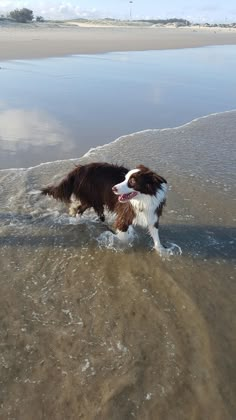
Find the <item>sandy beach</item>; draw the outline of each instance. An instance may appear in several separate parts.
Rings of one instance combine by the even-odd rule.
[[[0,420],[236,420],[235,259],[235,158],[233,154],[236,129],[236,95],[234,89],[236,66],[236,28],[163,27],[82,25],[55,23],[31,24],[4,24],[0,22],[0,266]],[[147,230],[136,227],[133,242],[120,243],[112,232],[114,217],[106,211],[106,222],[101,224],[91,209],[81,217],[69,217],[66,204],[41,195],[39,190],[44,186],[56,183],[78,164],[85,164],[93,161],[106,161],[132,168],[142,163],[166,178],[169,186],[168,198],[160,224],[160,237],[163,245],[169,247],[172,242],[182,249],[182,254],[163,259],[155,252]],[[95,54],[74,57],[70,54]],[[196,48],[211,45],[216,48]]]
[[[45,163],[30,169],[0,170],[0,213],[1,219],[0,236],[0,318],[1,322],[0,375],[0,418],[6,420],[66,420],[131,420],[232,420],[236,418],[235,385],[235,308],[233,200],[235,196],[235,183],[232,152],[235,136],[235,111],[203,118],[176,129],[141,132],[92,151],[80,160]],[[165,175],[171,188],[160,228],[163,243],[175,242],[182,248],[183,255],[163,260],[152,250],[147,232],[139,230],[134,245],[121,248],[112,241],[112,235],[105,224],[98,223],[91,212],[80,219],[70,218],[64,205],[52,199],[41,197],[37,192],[41,186],[58,180],[77,163],[106,160],[133,167],[140,162],[140,156],[143,163]],[[222,137],[227,141],[222,148]],[[108,216],[107,223],[112,224]]]
[[[89,54],[116,51],[134,51],[166,49],[189,48],[213,45],[228,45],[236,44],[236,28],[230,28],[183,27],[182,28],[166,27],[156,27],[110,26],[104,27],[92,25],[56,24],[52,23],[39,25],[35,24],[24,25],[26,24],[6,25],[0,24],[0,60],[54,57],[75,54]]]

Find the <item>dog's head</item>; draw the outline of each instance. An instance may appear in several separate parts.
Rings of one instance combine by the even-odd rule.
[[[148,168],[142,165],[140,165],[135,169],[130,170],[126,175],[124,181],[120,183],[113,186],[112,190],[114,194],[118,195],[118,200],[123,203],[128,201],[132,199],[138,199],[141,194],[151,195],[155,195],[158,189],[162,188],[162,184],[166,183],[165,179],[153,172]]]

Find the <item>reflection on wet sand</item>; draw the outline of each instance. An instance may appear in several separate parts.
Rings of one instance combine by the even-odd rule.
[[[91,148],[108,143],[120,136],[150,128],[162,128],[179,126],[201,116],[234,109],[236,101],[236,90],[231,88],[235,84],[236,62],[236,46],[230,45],[179,50],[131,52],[121,52],[93,55],[85,55],[37,60],[19,60],[0,63],[1,68],[0,89],[1,93],[0,110],[2,129],[0,147],[0,168],[19,167],[30,167],[44,162],[81,156]],[[4,150],[1,146],[4,141]]]
[[[36,110],[12,109],[0,109],[0,139],[1,145],[0,164],[0,168],[17,166],[16,162],[20,161],[22,166],[30,166],[38,161],[40,154],[42,157],[42,161],[47,157],[48,161],[53,154],[55,148],[66,155],[71,150],[72,146],[69,136],[64,126],[58,121],[45,112]]]
[[[235,130],[235,112],[207,117],[178,129],[163,131],[150,131],[127,136],[112,144],[92,151],[81,160],[46,163],[30,169],[0,171],[0,189],[1,224],[0,251],[1,276],[0,280],[1,354],[0,365],[1,417],[29,420],[33,418],[83,419],[194,420],[233,420],[236,414],[235,395],[235,322],[234,249],[235,245],[233,212],[235,185],[229,175],[231,168],[230,149],[221,142],[227,132],[227,145],[231,144]],[[167,177],[170,187],[167,205],[160,228],[162,243],[175,242],[183,249],[183,256],[163,260],[152,250],[150,238],[140,229],[132,246],[124,249],[107,248],[100,239],[108,227],[98,222],[92,212],[80,219],[71,218],[62,204],[39,195],[38,191],[41,186],[59,179],[76,163],[94,160],[105,160],[134,166],[141,157],[143,162]],[[108,215],[108,224],[112,224],[112,218]],[[225,159],[219,160],[220,152]],[[184,149],[188,154],[182,157]]]

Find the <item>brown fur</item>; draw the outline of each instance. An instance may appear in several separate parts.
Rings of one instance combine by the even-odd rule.
[[[115,209],[116,214],[117,216],[115,222],[115,229],[117,229],[121,231],[126,232],[133,221],[135,217],[135,212],[131,204],[132,203],[127,202],[125,203],[121,203],[117,202]]]
[[[79,165],[73,170],[57,185],[52,185],[41,189],[42,194],[51,196],[56,199],[70,204],[72,193],[76,199],[80,201],[80,205],[77,207],[77,211],[81,216],[86,209],[93,208],[103,222],[104,220],[104,205],[111,211],[114,211],[117,201],[117,197],[112,192],[112,187],[117,183],[122,182],[128,170],[124,167],[105,163],[95,163],[97,162],[84,165]]]
[[[142,165],[136,166],[140,171],[132,174],[129,178],[127,184],[128,187],[143,194],[152,195],[156,195],[157,191],[162,188],[161,185],[167,183],[165,179],[148,168]],[[129,226],[132,225],[134,219],[136,215],[135,211],[132,205],[129,201],[121,203],[118,201],[115,209],[117,216],[115,223],[115,228],[123,232],[127,231]],[[158,229],[159,223],[159,219],[162,214],[163,208],[166,204],[166,200],[163,200],[160,204],[155,210],[157,216],[157,220],[154,226]],[[115,192],[117,186],[113,186],[113,191]]]
[[[146,207],[134,207],[130,201],[120,202],[116,193],[117,186],[125,181],[125,177],[128,171],[126,167],[103,163],[97,162],[78,166],[73,170],[57,185],[52,185],[42,189],[42,194],[51,196],[68,204],[74,215],[77,213],[82,215],[85,210],[89,208],[93,208],[103,222],[105,220],[104,213],[104,207],[111,211],[116,213],[115,227],[117,231],[127,232],[130,225],[132,225],[138,213],[137,212],[147,211]],[[127,179],[127,186],[132,190],[137,191],[144,195],[156,195],[166,181],[164,178],[142,165],[137,167],[140,171],[134,173]],[[150,209],[156,216],[156,221],[153,226],[156,230],[154,232],[147,218],[146,220],[147,226],[152,233],[155,245],[159,251],[164,249],[159,243],[158,236],[158,229],[159,221],[165,202],[164,196],[157,208]]]
[[[135,190],[140,191],[145,194],[154,195],[155,195],[157,191],[160,187],[162,183],[167,183],[165,179],[159,175],[155,173],[148,168],[142,165],[138,165],[136,169],[140,169],[140,172],[134,173],[129,179],[128,186],[132,188],[135,188]]]

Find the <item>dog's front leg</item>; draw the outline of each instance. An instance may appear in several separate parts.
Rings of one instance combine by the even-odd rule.
[[[124,230],[121,230],[117,229],[116,232],[116,237],[122,242],[129,242],[129,241],[131,234],[131,228],[132,227],[128,226],[125,231],[125,228],[122,229]]]
[[[159,234],[159,232],[158,227],[157,227],[154,225],[149,225],[148,227],[150,234],[151,235],[154,242],[154,249],[161,255],[166,254],[166,248],[163,247],[160,241]]]
[[[152,236],[154,243],[154,249],[158,252],[160,256],[167,257],[171,256],[172,255],[181,255],[182,253],[182,251],[180,247],[176,244],[172,243],[171,246],[166,248],[167,247],[162,246],[159,236],[158,226],[157,226],[150,225],[148,226],[151,237]]]

